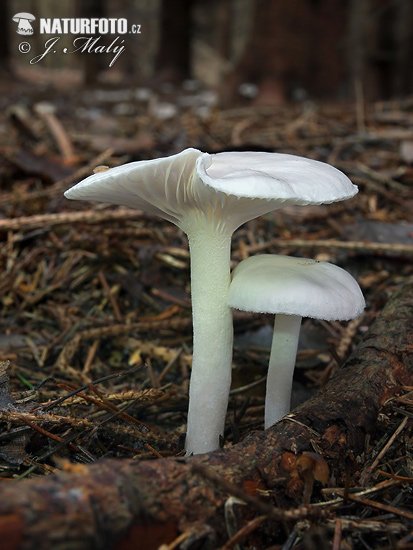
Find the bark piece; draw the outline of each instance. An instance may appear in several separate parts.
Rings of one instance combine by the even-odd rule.
[[[303,452],[312,451],[315,442],[337,480],[343,479],[348,449],[356,457],[363,451],[366,435],[375,436],[380,408],[389,398],[402,392],[402,386],[413,386],[413,357],[411,351],[413,336],[413,281],[410,281],[392,297],[362,342],[343,367],[318,394],[266,431],[251,433],[238,445],[208,454],[184,459],[168,459],[143,462],[110,460],[44,478],[5,484],[0,488],[0,532],[1,548],[5,550],[114,549],[144,548],[150,550],[173,540],[182,532],[187,532],[186,548],[216,548],[226,540],[224,505],[230,495],[245,497],[248,509],[253,513],[269,512],[269,503],[256,497],[258,487],[272,489],[283,509],[272,513],[273,518],[295,519],[315,514],[306,508],[287,511],[286,507],[296,505],[303,492],[303,479],[295,462]]]

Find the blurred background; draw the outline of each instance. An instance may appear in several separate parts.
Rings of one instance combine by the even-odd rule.
[[[51,83],[61,89],[79,85],[142,86],[157,89],[178,85],[188,80],[196,80],[199,85],[214,91],[221,105],[226,106],[242,101],[274,105],[290,100],[317,99],[350,99],[362,94],[365,100],[386,99],[411,93],[413,89],[413,2],[409,0],[90,0],[83,1],[62,0],[3,0],[0,6],[0,52],[3,82],[14,78],[37,83]],[[75,35],[39,34],[39,18],[83,18],[126,18],[129,25],[140,25],[140,33],[122,35],[124,50],[112,67],[107,67],[113,55],[78,52],[74,55],[63,55],[62,47],[71,47]],[[34,35],[23,37],[18,34],[13,16],[21,11],[35,15]],[[29,58],[44,52],[46,39],[61,35],[57,54],[47,56],[36,64],[29,64]],[[23,55],[18,48],[23,38],[31,45],[31,52]],[[105,35],[99,45],[108,46],[115,35]]]

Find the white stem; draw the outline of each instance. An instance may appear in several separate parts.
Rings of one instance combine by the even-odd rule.
[[[189,404],[186,443],[187,455],[205,453],[219,448],[219,439],[223,434],[231,380],[232,344],[233,340],[232,313],[227,304],[228,292],[230,281],[230,257],[231,235],[219,233],[214,228],[187,232],[190,246],[191,264],[191,290],[194,339],[193,340],[193,359],[189,393]]]
[[[293,377],[302,317],[300,316],[277,314],[275,320],[273,338],[268,371],[265,407],[265,428],[269,427],[289,412]]]

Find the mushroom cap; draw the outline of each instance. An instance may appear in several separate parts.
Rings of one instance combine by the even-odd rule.
[[[329,468],[327,463],[323,457],[319,453],[311,452],[303,452],[301,456],[297,459],[296,464],[300,467],[302,471],[306,471],[310,470],[313,475],[315,480],[319,481],[325,484],[328,482],[329,476]]]
[[[133,162],[91,175],[65,192],[65,196],[69,199],[88,200],[120,205],[144,211],[150,214],[157,215],[178,225],[186,202],[190,208],[192,198],[190,192],[196,160],[201,152],[195,149],[187,149],[179,154],[157,159]]]
[[[13,17],[13,21],[17,22],[21,19],[25,19],[29,21],[32,21],[36,19],[32,14],[24,12],[16,14]]]
[[[287,154],[260,152],[225,152],[212,155],[205,153],[197,160],[197,170],[202,180],[216,190],[226,194],[255,199],[275,200],[298,205],[319,204],[343,200],[354,196],[359,189],[340,171],[332,166],[322,162],[298,156]]]
[[[249,258],[241,262],[234,270],[228,296],[228,305],[234,308],[252,312],[294,315],[326,320],[347,320],[355,318],[361,314],[365,306],[365,301],[357,281],[346,271],[341,268],[330,263],[308,259],[277,255],[257,255]]]
[[[130,163],[90,176],[65,192],[66,198],[97,201],[127,206],[160,216],[174,223],[186,231],[193,222],[201,216],[208,218],[210,224],[222,229],[233,231],[246,221],[286,205],[320,204],[346,199],[355,195],[358,190],[344,174],[329,165],[316,161],[284,154],[255,152],[237,152],[210,154],[191,148],[168,157]]]

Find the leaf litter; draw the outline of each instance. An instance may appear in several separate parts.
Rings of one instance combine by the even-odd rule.
[[[359,128],[354,104],[297,103],[279,107],[200,108],[198,101],[182,101],[183,91],[175,91],[173,120],[164,120],[131,89],[124,95],[126,107],[114,110],[103,90],[56,97],[51,90],[34,90],[30,96],[18,85],[4,96],[7,107],[1,114],[0,281],[1,332],[0,337],[0,482],[51,474],[69,464],[86,464],[108,457],[154,460],[183,453],[192,342],[188,244],[180,229],[142,212],[85,203],[74,204],[63,198],[63,191],[101,165],[115,166],[125,162],[173,154],[189,146],[213,153],[226,150],[262,150],[301,155],[327,162],[346,172],[361,191],[352,200],[327,206],[288,207],[247,223],[234,234],[232,266],[253,253],[282,253],[330,261],[350,271],[358,280],[368,301],[364,316],[348,323],[304,321],[294,384],[294,403],[307,398],[326,383],[362,338],[390,295],[413,275],[413,166],[410,152],[413,133],[403,121],[413,113],[411,99],[365,105],[364,128]],[[343,487],[316,484],[309,504],[330,512],[317,522],[300,521],[287,540],[272,548],[306,548],[320,540],[332,540],[334,548],[412,548],[413,508],[413,387],[406,387],[404,395],[392,398],[381,413],[380,432],[374,440],[366,440],[365,453],[356,459],[359,473]],[[263,429],[265,375],[269,355],[271,316],[235,313],[234,377],[224,445],[233,445],[249,431]],[[224,548],[236,548],[246,532],[250,538],[264,521],[260,515],[232,536]],[[49,114],[44,114],[44,101],[53,106]],[[166,99],[151,91],[158,103]]]

